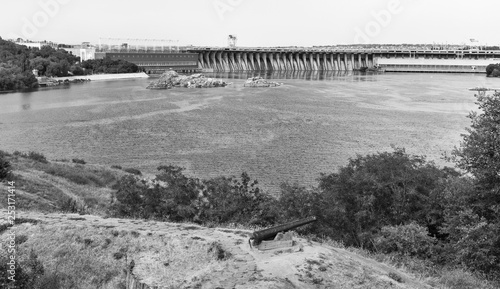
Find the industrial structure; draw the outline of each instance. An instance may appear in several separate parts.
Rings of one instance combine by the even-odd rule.
[[[199,54],[198,63],[201,69],[215,71],[250,71],[254,70],[265,71],[345,71],[360,70],[368,68],[377,68],[385,71],[404,72],[451,72],[484,73],[488,64],[500,62],[500,50],[426,50],[382,49],[356,49],[334,48],[330,49],[320,48],[235,48],[193,47],[187,51]]]
[[[236,47],[238,38],[234,33],[227,37],[227,47],[207,47],[179,46],[178,40],[158,39],[100,38],[97,47],[85,42],[80,45],[55,45],[59,48],[64,48],[74,55],[79,56],[81,60],[109,58],[126,60],[135,64],[149,73],[160,73],[169,69],[185,72],[205,71],[209,72],[260,71],[294,72],[307,71],[352,71],[357,70],[364,71],[368,70],[394,72],[431,72],[464,73],[485,73],[486,66],[493,63],[500,63],[500,50],[484,50],[480,50],[476,40],[471,38],[471,45],[467,46],[449,45],[388,45],[376,47],[369,47],[356,45],[346,46],[311,47]],[[18,39],[13,42],[31,47],[39,48],[53,43],[41,43]],[[499,47],[489,47],[494,49]]]
[[[100,38],[95,58],[100,59],[108,57],[114,60],[122,59],[135,64],[149,73],[161,73],[169,69],[184,72],[195,72],[199,70],[198,61],[198,54],[189,52],[184,49],[180,50],[177,40],[155,39],[134,39],[112,38]]]

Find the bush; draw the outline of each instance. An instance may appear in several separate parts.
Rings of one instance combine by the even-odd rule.
[[[271,209],[269,204],[273,204],[273,198],[260,191],[256,181],[251,181],[247,174],[243,173],[240,179],[221,177],[209,180],[201,180],[183,175],[183,169],[175,166],[159,166],[160,173],[153,182],[148,182],[131,175],[124,176],[117,184],[115,193],[112,200],[111,212],[116,216],[162,219],[167,219],[173,221],[194,221],[198,223],[207,223],[214,222],[218,224],[226,223],[255,224],[267,225],[273,223],[278,217],[277,212]]]
[[[122,170],[122,166],[118,165],[112,165],[111,168],[116,169]]]
[[[374,240],[374,244],[375,248],[384,253],[396,253],[407,256],[414,256],[422,258],[427,258],[432,256],[434,244],[436,240],[428,235],[427,229],[413,222],[407,225],[391,226],[386,226],[382,228],[380,233]]]
[[[10,162],[6,160],[1,156],[0,157],[0,180],[3,180],[8,178],[11,174],[11,166]]]
[[[85,72],[82,67],[81,67],[78,65],[74,65],[72,66],[71,66],[70,70],[72,74],[76,76],[83,75],[85,74]]]
[[[500,278],[500,223],[488,222],[485,218],[475,214],[470,208],[465,210],[448,215],[446,219],[446,224],[443,230],[449,234],[448,240],[449,242],[449,250],[451,254],[448,254],[449,262],[465,265],[467,267],[474,270],[493,275],[497,278]],[[498,209],[497,214],[500,213],[500,207]]]
[[[47,287],[42,287],[39,283],[41,278],[45,272],[42,263],[38,260],[38,256],[32,251],[31,251],[28,259],[22,262],[16,262],[15,269],[15,283],[8,279],[8,274],[7,270],[10,270],[8,263],[7,265],[8,259],[4,256],[0,256],[0,284],[8,286],[1,288],[19,288],[26,289],[31,288],[35,289],[42,288],[49,288]],[[51,288],[58,289],[58,287],[49,287]]]
[[[441,184],[440,180],[453,173],[453,171],[438,168],[431,162],[427,162],[423,156],[416,156],[407,154],[404,149],[396,148],[393,153],[386,152],[364,156],[359,155],[354,159],[350,159],[348,165],[340,168],[338,172],[328,175],[322,175],[320,179],[319,188],[321,195],[321,212],[324,216],[321,224],[330,229],[329,237],[336,238],[340,237],[348,245],[370,248],[372,239],[382,227],[402,224],[413,221],[427,225],[431,211],[429,201],[429,197]]]
[[[83,159],[73,158],[72,161],[73,163],[82,164],[86,164],[86,163]]]
[[[31,151],[31,152],[28,153],[28,158],[42,163],[48,163],[47,159],[46,158],[43,154]]]
[[[489,64],[486,68],[486,72],[487,76],[488,76],[499,77],[495,75],[494,75],[496,70],[497,74],[500,70],[500,64]]]
[[[19,156],[24,158],[28,158],[36,161],[42,163],[48,163],[47,159],[46,158],[43,154],[32,151],[28,152],[30,153],[25,153],[17,151],[16,150],[13,154],[16,156]]]
[[[138,176],[142,175],[141,171],[137,169],[133,168],[126,168],[122,170],[124,171],[131,174],[138,175]]]

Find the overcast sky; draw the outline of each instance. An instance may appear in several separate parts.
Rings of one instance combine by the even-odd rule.
[[[500,1],[496,0],[441,0],[437,1],[425,0],[247,0],[112,0],[2,0],[0,8],[0,37],[5,38],[21,37],[36,40],[48,40],[62,43],[77,44],[85,41],[95,43],[101,38],[138,38],[178,40],[181,45],[197,45],[226,46],[228,34],[237,34],[238,46],[305,46],[362,43],[468,43],[472,37],[484,44],[499,45],[498,20]]]

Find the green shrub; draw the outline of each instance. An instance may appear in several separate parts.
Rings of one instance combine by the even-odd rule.
[[[443,231],[449,234],[448,241],[449,252],[448,257],[448,262],[461,264],[473,270],[492,275],[500,280],[500,223],[490,222],[474,213],[471,209],[465,209],[447,217],[446,224]]]
[[[78,211],[78,206],[77,201],[71,198],[66,199],[68,200],[62,201],[60,202],[59,207],[62,212],[75,213],[79,212]]]
[[[19,156],[25,158],[31,159],[41,163],[48,163],[47,159],[46,158],[43,154],[32,151],[28,152],[30,153],[25,153],[17,151],[16,150],[13,154],[16,156]]]
[[[82,164],[86,164],[86,163],[83,159],[73,158],[72,161],[73,163]]]
[[[448,169],[440,169],[431,162],[427,162],[423,156],[408,155],[402,148],[395,148],[394,152],[386,152],[362,156],[358,155],[355,159],[350,159],[348,165],[340,168],[337,173],[333,173],[329,175],[322,174],[319,180],[319,189],[321,196],[320,212],[323,216],[320,222],[326,233],[333,238],[340,237],[348,245],[368,248],[372,247],[371,240],[382,227],[397,225],[412,221],[425,225],[431,213],[431,207],[429,203],[429,195],[441,185],[441,179],[456,173]]]
[[[11,166],[10,162],[3,158],[5,157],[1,156],[0,157],[0,180],[3,180],[8,178],[11,174]]]
[[[383,226],[379,235],[374,240],[375,248],[384,253],[397,253],[402,255],[426,258],[432,256],[435,239],[429,236],[426,228],[415,223],[411,223],[406,225],[392,226]]]
[[[48,288],[48,287],[41,287],[39,283],[40,279],[45,274],[43,264],[38,260],[38,256],[32,251],[31,251],[27,260],[21,261],[16,260],[15,271],[15,283],[8,279],[10,275],[7,270],[10,270],[10,265],[7,264],[8,260],[5,255],[0,256],[0,284],[8,286],[1,288],[19,288],[26,289],[31,288],[35,289]],[[58,287],[50,287],[51,288],[58,289]]]

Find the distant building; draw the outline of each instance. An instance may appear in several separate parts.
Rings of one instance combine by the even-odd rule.
[[[82,44],[78,45],[72,45],[69,47],[64,47],[63,49],[76,56],[80,57],[80,60],[83,61],[94,59],[95,59],[95,55],[96,51],[95,47],[92,47],[89,42],[83,42]]]
[[[36,48],[40,49],[44,46],[49,46],[53,48],[57,48],[58,44],[53,42],[47,41],[32,41],[27,39],[25,40],[21,38],[16,38],[18,39],[14,39],[8,40],[18,45],[23,45],[28,47],[29,48]]]
[[[29,48],[36,48],[41,49],[42,45],[43,46],[41,42],[16,42],[18,41],[14,42],[19,45],[23,45],[28,47]]]
[[[135,64],[148,72],[162,72],[169,68],[177,71],[183,71],[190,72],[198,70],[198,53],[185,53],[177,52],[179,53],[145,52],[96,52],[96,59],[102,59],[108,57],[113,60],[121,59]]]

